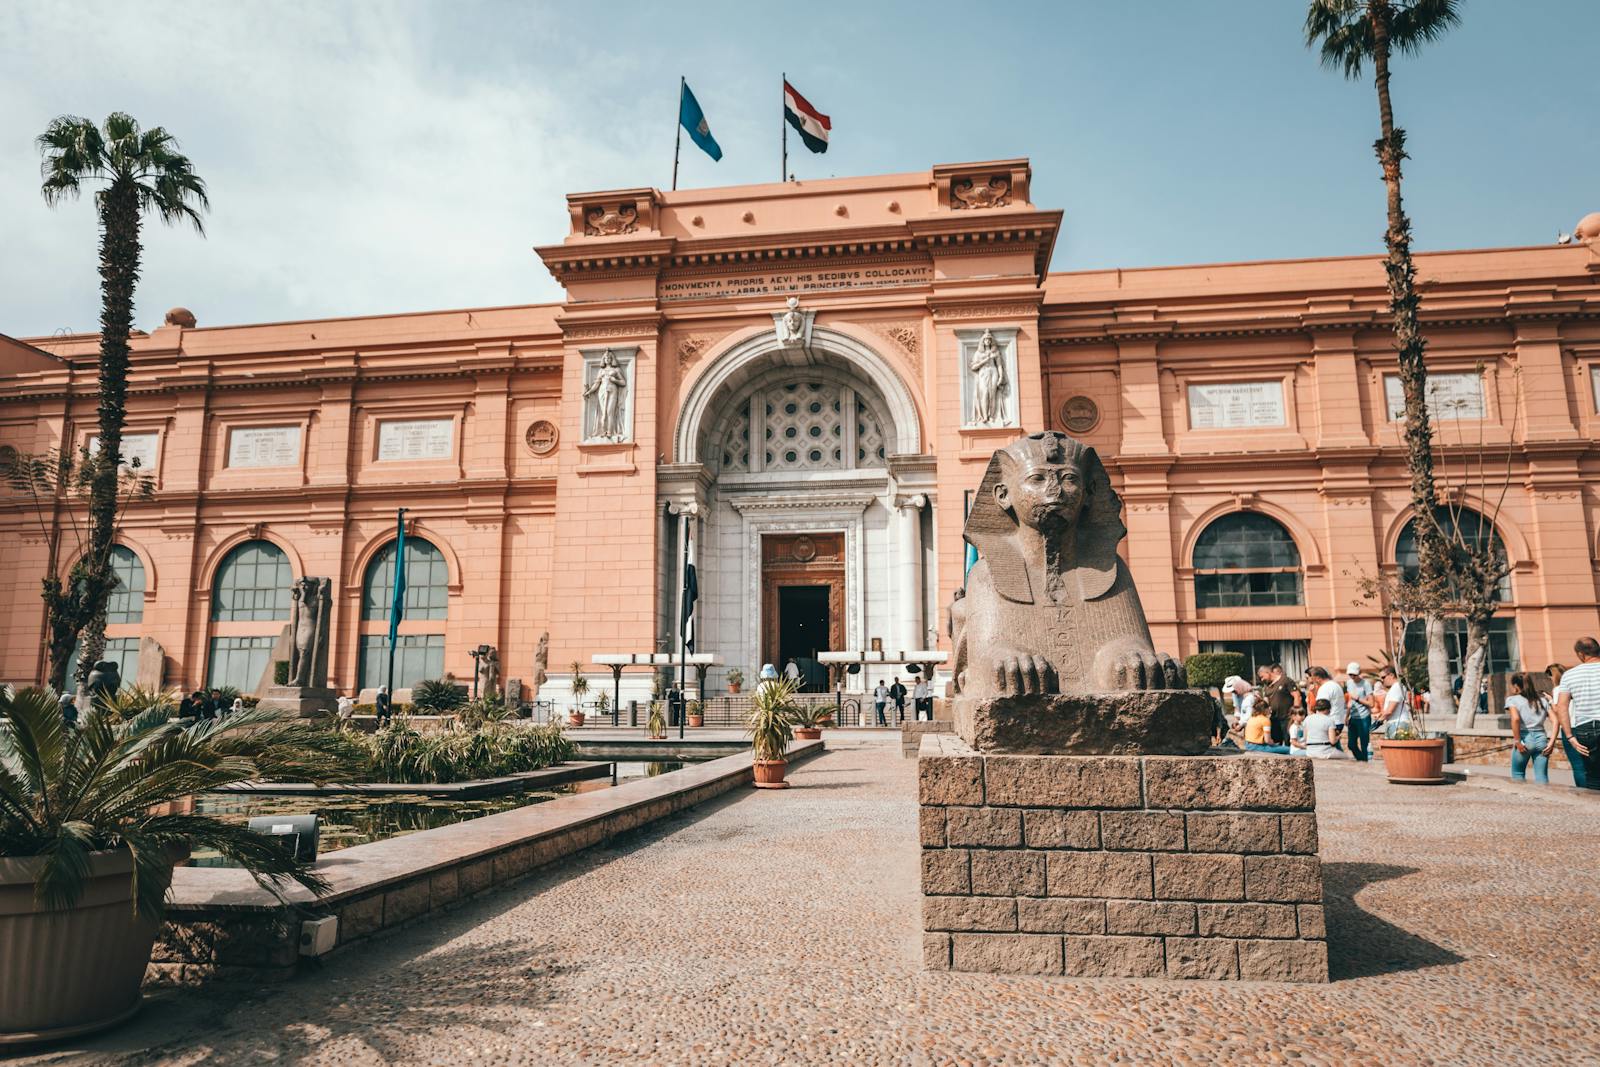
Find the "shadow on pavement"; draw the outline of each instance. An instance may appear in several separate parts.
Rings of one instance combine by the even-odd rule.
[[[1363,909],[1354,899],[1358,891],[1370,885],[1415,873],[1417,868],[1377,863],[1334,862],[1322,864],[1331,981],[1382,975],[1462,962],[1464,957],[1409,932]]]

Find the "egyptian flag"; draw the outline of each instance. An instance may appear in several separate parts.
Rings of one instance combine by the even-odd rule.
[[[786,121],[795,128],[805,145],[815,153],[826,153],[831,127],[830,117],[821,113],[790,85],[785,78],[783,85],[784,93],[784,111]]]
[[[680,624],[684,647],[688,653],[694,653],[696,640],[694,620],[694,610],[698,597],[698,585],[693,553],[693,545],[690,541],[690,550],[687,556],[684,578],[684,586],[681,600],[682,606]]]

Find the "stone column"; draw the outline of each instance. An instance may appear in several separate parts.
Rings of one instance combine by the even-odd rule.
[[[918,494],[897,502],[898,543],[896,572],[899,586],[899,649],[905,651],[920,649],[926,643],[922,624],[923,588],[921,565],[921,510],[927,502],[926,495]]]

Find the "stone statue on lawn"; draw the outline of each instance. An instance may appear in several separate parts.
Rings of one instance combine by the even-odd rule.
[[[1017,751],[1204,751],[1210,715],[1201,695],[1165,692],[1186,687],[1184,668],[1170,656],[1155,649],[1132,577],[1116,550],[1126,531],[1121,519],[1121,503],[1095,450],[1059,432],[1027,435],[993,454],[967,519],[964,537],[981,554],[951,612],[958,730],[973,747]],[[1147,733],[1137,720],[1153,715],[1183,736],[1169,742]],[[1125,700],[1119,694],[1145,694]]]

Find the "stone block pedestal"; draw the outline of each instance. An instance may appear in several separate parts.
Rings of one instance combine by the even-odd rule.
[[[990,754],[977,752],[953,734],[927,734],[918,757],[925,965],[932,970],[1083,976],[1326,982],[1328,970],[1311,762],[1303,759],[1238,755],[1163,756]]]
[[[259,703],[262,708],[291,711],[302,717],[312,717],[325,713],[331,713],[337,708],[337,695],[332,688],[287,686],[272,685]]]

